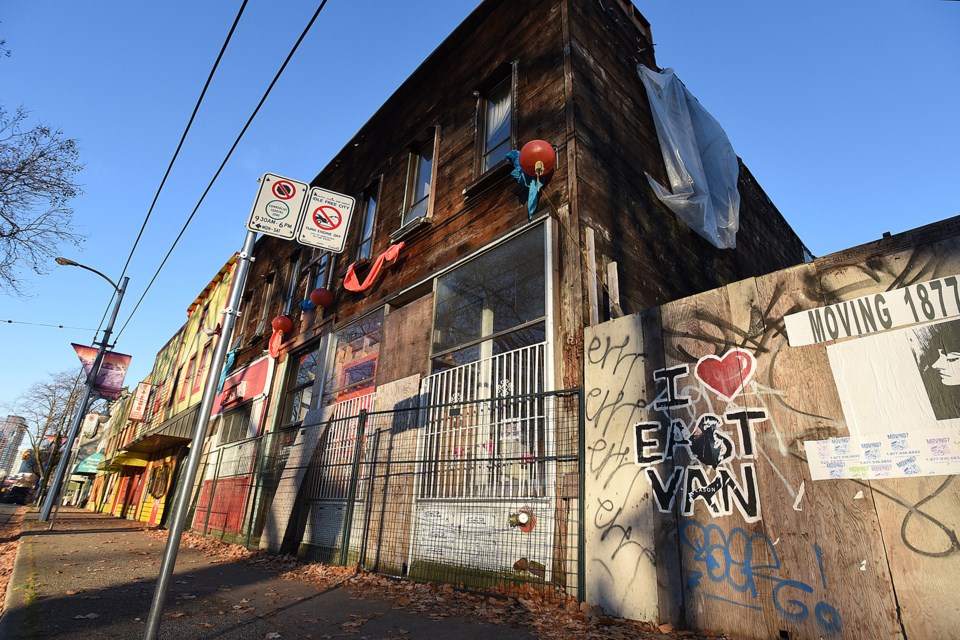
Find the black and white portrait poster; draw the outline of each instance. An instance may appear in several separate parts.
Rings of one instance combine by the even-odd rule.
[[[851,339],[829,345],[827,352],[850,437],[804,442],[813,479],[862,477],[873,478],[960,474],[960,320],[949,320]]]

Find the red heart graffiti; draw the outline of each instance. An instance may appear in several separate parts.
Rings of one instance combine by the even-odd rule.
[[[753,374],[755,366],[754,356],[750,352],[740,349],[732,349],[721,357],[710,355],[702,357],[698,362],[695,369],[695,375],[702,383],[715,392],[722,398],[729,401],[743,391]]]

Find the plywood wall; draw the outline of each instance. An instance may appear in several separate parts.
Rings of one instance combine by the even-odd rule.
[[[952,592],[954,577],[960,574],[960,487],[954,482],[960,466],[960,418],[936,418],[919,374],[918,335],[934,324],[960,316],[960,297],[948,286],[960,272],[960,219],[954,219],[799,266],[740,282],[588,329],[585,335],[587,598],[617,614],[750,638],[953,638],[960,623],[960,602]],[[890,308],[913,293],[917,316],[900,326],[855,329],[853,317],[833,322],[837,335],[806,345],[785,327],[784,317],[880,294]],[[888,465],[869,448],[876,439],[894,448]]]

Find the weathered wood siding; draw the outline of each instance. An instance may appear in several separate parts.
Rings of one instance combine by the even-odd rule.
[[[870,295],[903,296],[905,286],[960,274],[960,218],[953,219],[760,277],[752,278],[589,328],[585,334],[587,598],[620,615],[659,621],[746,638],[934,638],[955,636],[960,620],[960,605],[950,585],[960,569],[960,492],[954,475],[878,478],[856,477],[814,480],[804,443],[857,435],[850,425],[858,406],[838,389],[838,367],[855,367],[866,386],[881,385],[892,396],[925,400],[924,390],[910,387],[913,371],[894,372],[898,388],[885,387],[872,372],[889,362],[884,351],[868,362],[841,361],[838,350],[880,338],[909,340],[916,326],[798,346],[788,344],[784,316]],[[918,420],[932,433],[960,442],[960,420]],[[915,428],[893,420],[876,428],[883,433]],[[715,373],[722,369],[738,374],[730,388]]]

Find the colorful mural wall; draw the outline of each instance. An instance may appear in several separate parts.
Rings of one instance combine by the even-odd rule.
[[[960,459],[960,218],[940,223],[589,328],[584,341],[586,426],[585,481],[587,598],[614,613],[751,638],[908,638],[951,637],[960,623],[960,607],[950,585],[960,566],[960,485],[955,481]]]

